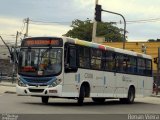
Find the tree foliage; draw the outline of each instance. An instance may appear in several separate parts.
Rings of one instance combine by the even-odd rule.
[[[84,21],[76,19],[77,20],[72,21],[72,26],[71,24],[72,29],[68,31],[68,32],[64,35],[68,37],[77,38],[82,40],[91,41],[92,39],[92,35],[93,23],[88,19]],[[123,29],[121,29],[113,25],[113,23],[103,22],[98,22],[97,27],[97,33],[96,31],[97,37],[105,37],[105,40],[111,42],[123,41],[123,34],[120,33],[123,32]]]

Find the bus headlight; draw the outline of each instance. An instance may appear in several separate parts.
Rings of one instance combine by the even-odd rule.
[[[62,81],[61,79],[58,79],[52,83],[52,87],[54,87],[60,84]]]
[[[21,81],[18,79],[17,84],[22,87],[27,87],[26,84],[25,84]]]

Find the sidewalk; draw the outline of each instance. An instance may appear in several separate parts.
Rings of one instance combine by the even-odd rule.
[[[151,95],[151,97],[160,97],[160,93],[159,92],[157,96],[155,92],[154,94]]]
[[[16,89],[15,86],[16,88],[16,83],[14,83],[7,81],[1,81],[0,84],[0,94],[7,93],[16,94]]]

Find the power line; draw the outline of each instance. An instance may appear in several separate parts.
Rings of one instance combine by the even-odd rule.
[[[140,24],[153,23],[160,22],[160,21],[148,21],[144,22],[136,22],[126,23],[129,24]]]
[[[156,22],[160,22],[160,18],[152,18],[150,19],[144,19],[134,20],[130,20],[126,21],[128,25],[129,24],[136,24],[139,23],[137,24],[141,23],[145,23]]]
[[[45,25],[58,24],[70,24],[73,22],[56,22],[58,21],[51,22],[36,20],[31,20],[30,18],[31,24],[40,25]],[[147,19],[133,20],[129,20],[125,22],[128,24],[141,23],[155,22],[159,22],[160,20],[160,18],[154,18],[152,19]],[[117,24],[123,24],[123,22],[121,21],[119,22],[114,22]]]
[[[126,23],[129,24],[133,24],[146,23],[156,22],[160,22],[160,18],[152,18],[150,19],[145,19],[131,20],[127,20]],[[114,22],[112,23],[119,24],[124,24],[121,20],[118,22]]]
[[[31,19],[29,20],[33,23],[31,24],[69,24],[73,22],[67,22],[69,21],[65,22],[61,22],[63,21],[59,22],[58,21],[50,22],[37,20],[31,20]]]
[[[15,37],[17,35],[11,34],[0,34],[0,36],[6,36]]]
[[[160,18],[153,18],[151,19],[146,19],[134,20],[126,21],[129,22],[153,22],[151,21],[155,22],[156,21],[160,21]]]

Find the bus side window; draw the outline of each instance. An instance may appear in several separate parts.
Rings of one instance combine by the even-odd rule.
[[[127,72],[132,74],[136,74],[137,72],[136,59],[136,58],[132,56],[128,56],[127,63]]]
[[[145,72],[146,76],[152,76],[152,65],[151,60],[146,60],[146,71]]]
[[[106,60],[105,70],[110,71],[114,71],[115,69],[115,54],[109,51],[107,51],[105,55],[105,62]]]
[[[77,59],[76,48],[74,47],[70,47],[69,50],[69,64],[71,68],[76,68],[77,66]]]
[[[77,70],[77,50],[75,45],[69,45],[71,44],[67,45],[66,44],[65,55],[65,72],[76,72]]]
[[[124,70],[124,65],[123,67],[124,63],[124,56],[121,54],[117,53],[116,56],[116,68],[117,72],[123,72]]]
[[[102,51],[94,48],[92,48],[91,51],[91,67],[92,69],[101,70],[101,66],[102,56]]]
[[[79,51],[78,53],[79,57],[79,67],[82,68],[89,69],[90,67],[90,48],[82,46],[80,46],[78,47]]]
[[[141,58],[138,58],[138,74],[143,75],[145,75],[145,60]]]

